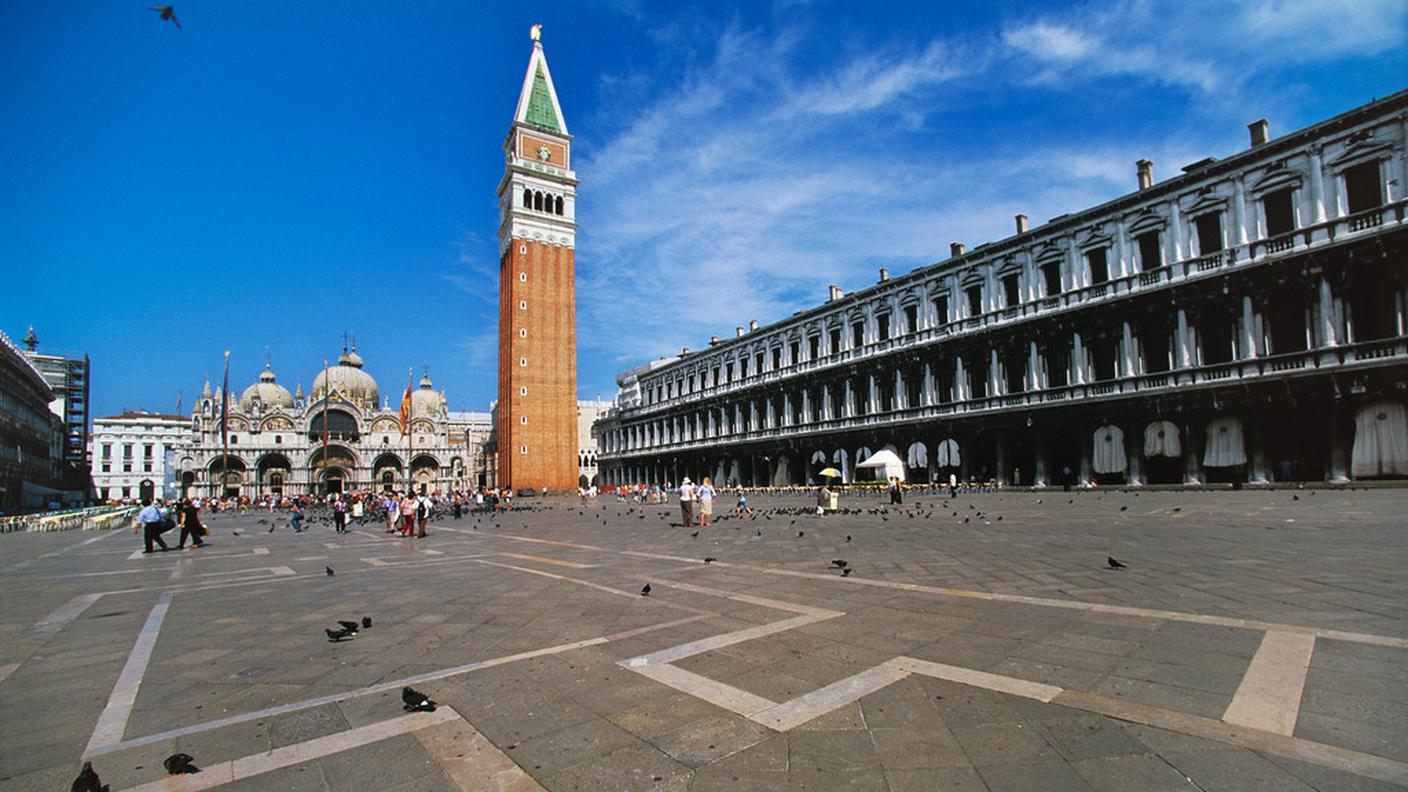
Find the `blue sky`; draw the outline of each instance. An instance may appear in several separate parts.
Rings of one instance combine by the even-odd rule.
[[[529,54],[528,25],[538,22],[563,109],[573,133],[579,187],[577,268],[579,395],[611,397],[617,371],[822,302],[828,282],[852,290],[872,283],[880,265],[899,273],[946,257],[950,240],[974,245],[1008,235],[1018,211],[1038,222],[1132,191],[1135,159],[1150,158],[1160,179],[1192,161],[1244,149],[1247,123],[1266,116],[1276,136],[1408,86],[1408,5],[1400,0],[1074,3],[636,2],[246,4],[195,0],[176,4],[182,32],[138,2],[0,3],[0,328],[17,340],[33,323],[44,347],[91,354],[95,415],[131,408],[169,410],[219,377],[223,350],[232,350],[231,382],[243,389],[262,369],[266,347],[283,385],[307,384],[351,331],[370,371],[394,400],[410,367],[426,366],[454,409],[485,409],[494,397],[497,272],[495,189],[503,169],[502,146]]]

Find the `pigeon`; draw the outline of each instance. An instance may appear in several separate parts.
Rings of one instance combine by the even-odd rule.
[[[1296,501],[1300,501],[1298,495],[1293,494],[1292,496],[1292,500]]]
[[[170,21],[174,23],[178,30],[182,30],[180,23],[175,14],[172,6],[156,6],[150,7],[150,10],[159,12],[162,21]]]
[[[232,531],[232,535],[236,536],[240,536],[240,533],[237,531]]]
[[[1110,569],[1123,569],[1127,568],[1127,565],[1112,557],[1107,557],[1107,564]]]
[[[651,585],[647,582],[642,588],[640,592],[642,596],[649,596],[652,589]]]
[[[437,704],[426,695],[409,687],[403,687],[402,693],[403,707],[406,711],[433,712],[436,710]]]
[[[275,526],[271,525],[268,530],[268,533],[273,533],[275,530]]]
[[[339,642],[344,639],[352,637],[353,633],[347,630],[339,630],[335,631],[330,629],[325,629],[325,632],[330,642]]]
[[[844,577],[849,577],[853,570],[854,569],[850,567],[848,567],[844,569],[843,568],[841,576]]]
[[[169,775],[177,775],[197,773],[201,770],[193,764],[193,756],[183,753],[177,753],[168,757],[162,762]]]
[[[91,762],[85,762],[80,772],[72,783],[70,792],[109,792],[109,786],[101,784],[101,779],[93,769]]]
[[[849,566],[848,561],[841,559],[831,560],[832,565],[839,569],[843,569]]]
[[[697,538],[699,535],[699,531],[695,531],[690,534],[691,538]]]
[[[1121,506],[1119,510],[1122,512],[1127,511],[1128,507],[1129,506]]]
[[[847,535],[845,538],[845,543],[849,543],[853,540],[852,539],[851,535]]]
[[[371,628],[372,624],[372,620],[369,616],[364,616],[361,621],[361,625],[363,629],[367,629]]]
[[[333,569],[329,566],[325,566],[325,574],[328,576],[333,576],[335,573]]]
[[[351,621],[338,620],[338,624],[347,632],[352,635],[354,635],[358,632],[359,626],[357,622]]]
[[[708,564],[715,562],[718,558],[710,557],[706,557],[703,559],[703,563]]]
[[[803,531],[798,531],[797,538],[802,538],[803,537],[805,532]]]

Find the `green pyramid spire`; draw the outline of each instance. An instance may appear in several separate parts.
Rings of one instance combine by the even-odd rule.
[[[534,77],[525,120],[535,126],[559,133],[562,131],[547,84],[542,66],[539,64]]]

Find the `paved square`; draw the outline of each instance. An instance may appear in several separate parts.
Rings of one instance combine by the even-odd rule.
[[[1402,489],[1350,491],[1008,493],[916,498],[897,510],[870,498],[842,501],[850,513],[814,517],[807,497],[756,497],[756,519],[724,517],[692,538],[674,506],[539,500],[511,513],[441,521],[423,541],[387,537],[371,522],[342,537],[321,521],[302,535],[269,531],[263,514],[213,516],[208,548],[143,556],[130,532],[1,536],[0,790],[65,789],[86,757],[113,789],[518,790],[752,789],[999,790],[1372,790],[1408,788],[1408,541]],[[160,760],[178,750],[194,755],[203,773],[167,780]],[[404,713],[399,690],[410,684],[442,704],[434,713]],[[348,641],[329,643],[322,629],[368,615],[374,624]],[[1107,555],[1128,563],[1128,570],[1106,569]]]

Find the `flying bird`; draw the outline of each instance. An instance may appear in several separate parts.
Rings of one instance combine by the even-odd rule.
[[[181,24],[176,16],[172,6],[166,5],[164,6],[156,6],[150,7],[150,10],[159,12],[162,21],[170,21],[174,23],[178,30],[182,30]]]
[[[93,769],[91,762],[85,762],[80,772],[72,783],[70,792],[109,792],[109,786],[101,784],[101,779]]]
[[[329,566],[325,566],[325,574],[328,576],[333,576],[335,573],[333,569]]]
[[[177,753],[168,757],[162,762],[169,775],[177,775],[197,773],[201,770],[193,764],[193,756],[183,753]]]
[[[1107,564],[1110,569],[1126,569],[1127,565],[1112,557],[1107,557]]]
[[[426,695],[409,687],[403,687],[402,693],[403,707],[406,711],[435,712],[437,704]]]

